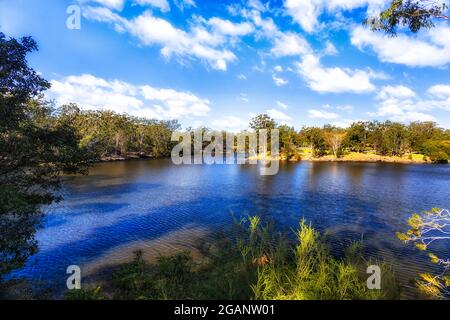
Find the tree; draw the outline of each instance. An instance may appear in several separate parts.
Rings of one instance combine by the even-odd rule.
[[[396,156],[402,156],[406,151],[409,147],[408,130],[403,124],[394,122],[387,121],[383,123],[375,121],[367,123],[368,135],[368,142],[372,145],[375,150],[377,154],[383,155]]]
[[[41,93],[50,87],[49,83],[42,78],[27,64],[26,55],[31,52],[37,50],[37,45],[31,38],[26,37],[19,40],[6,38],[4,34],[0,32],[0,235],[0,285],[4,276],[12,270],[23,266],[27,258],[37,250],[34,233],[42,215],[40,209],[41,205],[49,204],[58,199],[53,193],[60,185],[60,175],[64,172],[74,173],[87,172],[86,155],[83,149],[79,147],[79,138],[71,124],[66,121],[58,121],[51,107],[43,100]]]
[[[276,121],[266,114],[261,114],[251,119],[249,126],[253,129],[256,130],[263,129],[272,130],[270,129],[275,129],[276,125]]]
[[[323,130],[321,128],[315,127],[309,127],[307,128],[303,128],[300,133],[300,134],[306,143],[309,144],[310,148],[312,149],[312,153],[314,157],[318,157],[322,156],[326,154],[326,142],[324,136]]]
[[[406,128],[403,124],[399,123],[393,123],[389,122],[384,123],[383,138],[383,143],[382,147],[388,155],[395,156],[402,156],[406,151],[409,146],[408,133]]]
[[[265,155],[267,152],[267,150],[271,150],[270,145],[271,147],[271,130],[275,129],[277,125],[274,119],[271,118],[271,117],[266,114],[261,114],[251,119],[249,126],[251,128],[256,131],[259,148],[262,148],[262,153]],[[259,145],[259,130],[267,130],[267,144],[262,146]]]
[[[334,127],[329,126],[331,127],[325,127],[324,130],[324,138],[327,144],[331,150],[335,158],[338,158],[342,150],[341,148],[344,140],[346,136],[346,134],[344,130]]]
[[[139,137],[141,147],[140,148],[141,152],[144,152],[144,150],[149,153],[156,157],[166,156],[170,155],[170,152],[172,148],[172,143],[171,139],[172,133],[180,128],[180,124],[176,120],[163,121],[142,119],[138,119]]]
[[[430,158],[430,160],[436,163],[448,163],[448,162],[450,158],[450,141],[428,140],[430,141],[425,142],[421,147],[422,152]]]
[[[367,145],[368,135],[368,131],[365,122],[356,122],[351,125],[346,131],[346,135],[345,140],[343,144],[352,151],[357,152],[363,152]]]
[[[433,20],[437,19],[446,20],[450,20],[450,17],[445,14],[448,7],[445,1],[441,0],[393,0],[389,8],[383,11],[377,16],[368,18],[364,22],[365,24],[370,26],[372,30],[380,30],[392,36],[396,35],[398,26],[407,26],[411,32],[415,33],[424,28],[428,29],[434,27],[434,23]]]
[[[176,120],[164,121],[152,119],[137,118],[126,114],[118,114],[112,111],[106,110],[82,110],[74,103],[62,106],[57,111],[57,117],[62,120],[72,123],[81,139],[80,144],[90,151],[93,160],[120,155],[127,156],[128,153],[138,153],[143,156],[150,155],[157,157],[166,156],[170,155],[172,145],[171,138],[172,132],[179,129],[180,125]]]
[[[295,157],[298,159],[298,155],[297,148],[299,141],[299,136],[293,127],[291,127],[286,125],[282,125],[278,127],[278,128],[280,136],[280,146],[281,150],[285,153],[288,159]]]
[[[431,121],[422,122],[418,121],[410,123],[408,127],[410,144],[412,149],[422,151],[425,143],[432,140],[440,139],[441,133],[441,129],[438,128],[436,123]]]
[[[397,237],[402,241],[406,243],[414,243],[417,248],[422,251],[429,250],[430,245],[437,241],[450,241],[450,211],[441,209],[435,208],[430,211],[412,215],[408,221],[410,228],[407,232],[403,233],[398,232]],[[442,267],[442,271],[437,275],[425,274],[421,274],[417,284],[421,291],[436,298],[444,298],[450,296],[450,258],[439,258],[435,253],[429,252],[429,257],[432,262]]]

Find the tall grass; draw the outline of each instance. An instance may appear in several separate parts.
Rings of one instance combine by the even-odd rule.
[[[380,290],[372,290],[368,289],[366,282],[369,275],[365,273],[367,266],[375,263],[363,259],[361,245],[357,243],[351,245],[344,257],[339,260],[333,257],[317,232],[302,220],[297,232],[297,242],[294,248],[292,257],[284,255],[280,256],[276,255],[270,263],[258,266],[257,282],[252,286],[255,299],[286,300],[316,300],[367,299],[395,299],[399,297],[399,287],[396,283],[393,270],[384,263],[377,263],[382,271],[382,282]]]

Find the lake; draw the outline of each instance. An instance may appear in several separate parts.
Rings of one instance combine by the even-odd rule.
[[[229,230],[232,223],[232,216],[259,215],[264,219],[275,221],[278,228],[291,232],[303,217],[320,231],[326,234],[334,253],[339,254],[350,241],[363,239],[368,256],[383,258],[393,263],[403,286],[405,297],[414,297],[413,281],[417,274],[432,268],[426,254],[398,241],[394,232],[407,229],[406,220],[412,213],[437,207],[450,208],[450,165],[407,165],[374,163],[282,162],[276,176],[261,176],[256,165],[173,165],[169,159],[155,160],[137,160],[97,164],[87,176],[67,176],[62,193],[64,200],[48,208],[42,227],[37,233],[39,252],[30,258],[25,268],[14,274],[36,281],[44,281],[59,289],[65,288],[67,265],[80,265],[84,276],[93,275],[108,267],[130,259],[134,250],[141,248],[150,254],[168,253],[187,248],[195,249],[195,242],[211,239],[212,232]],[[450,245],[438,244],[437,252],[450,257]]]

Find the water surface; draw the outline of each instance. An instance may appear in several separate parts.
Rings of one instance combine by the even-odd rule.
[[[261,176],[256,165],[204,165],[174,166],[168,159],[160,160],[142,160],[97,164],[87,176],[67,177],[63,192],[64,200],[49,208],[43,227],[37,234],[40,252],[31,258],[24,269],[15,274],[34,280],[49,282],[56,288],[64,288],[66,276],[65,271],[68,265],[79,265],[89,272],[96,270],[96,266],[106,266],[130,258],[133,250],[144,247],[160,251],[172,251],[184,246],[190,247],[200,238],[207,238],[211,232],[227,230],[232,222],[231,211],[238,215],[257,214],[266,219],[273,219],[281,229],[290,230],[297,227],[300,219],[305,218],[319,230],[327,234],[334,251],[338,253],[351,240],[363,239],[368,255],[393,261],[405,290],[405,296],[411,297],[413,293],[411,281],[421,272],[426,271],[431,266],[425,254],[405,245],[396,239],[395,232],[406,229],[405,221],[412,213],[437,207],[450,208],[450,165],[409,165],[370,163],[281,163],[279,173],[274,176]],[[436,250],[443,255],[450,254],[450,246],[440,245]]]

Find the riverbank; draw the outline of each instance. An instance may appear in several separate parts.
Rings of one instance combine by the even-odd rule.
[[[375,154],[353,153],[349,153],[337,158],[331,155],[327,155],[322,157],[318,157],[318,158],[310,156],[309,158],[302,158],[302,160],[305,160],[317,162],[370,162],[394,163],[409,164],[427,164],[432,163],[429,158],[423,155],[417,154],[412,154],[401,156],[383,156]]]
[[[119,155],[112,155],[104,156],[99,159],[99,162],[107,162],[122,161],[136,159],[154,159],[158,158],[154,156],[154,155],[141,152],[130,152],[132,153],[128,153]]]
[[[282,153],[279,156],[273,157],[269,155],[265,156],[260,155],[247,157],[247,160],[259,160],[282,161],[297,162],[301,161],[322,162],[356,162],[379,163],[417,164],[430,164],[434,163],[430,158],[422,154],[406,154],[402,156],[384,156],[373,153],[367,153],[349,152],[337,158],[333,155],[326,155],[319,157],[313,157],[312,152],[307,151],[305,152],[301,152],[296,155],[288,157],[286,154]],[[157,159],[160,157],[156,157],[150,154],[140,153],[129,153],[122,155],[111,155],[100,158],[99,162],[110,162],[131,160],[140,159]]]
[[[299,161],[324,162],[361,162],[374,163],[378,162],[387,163],[412,164],[429,164],[434,163],[429,158],[421,154],[407,154],[403,156],[384,156],[371,153],[361,153],[353,152],[347,153],[337,158],[333,155],[327,155],[319,157],[313,157],[312,152],[303,152],[295,156],[289,157],[285,154],[281,153],[280,155],[275,157],[267,156],[265,157],[260,155],[247,158],[250,160],[259,160],[282,161],[298,162]]]

